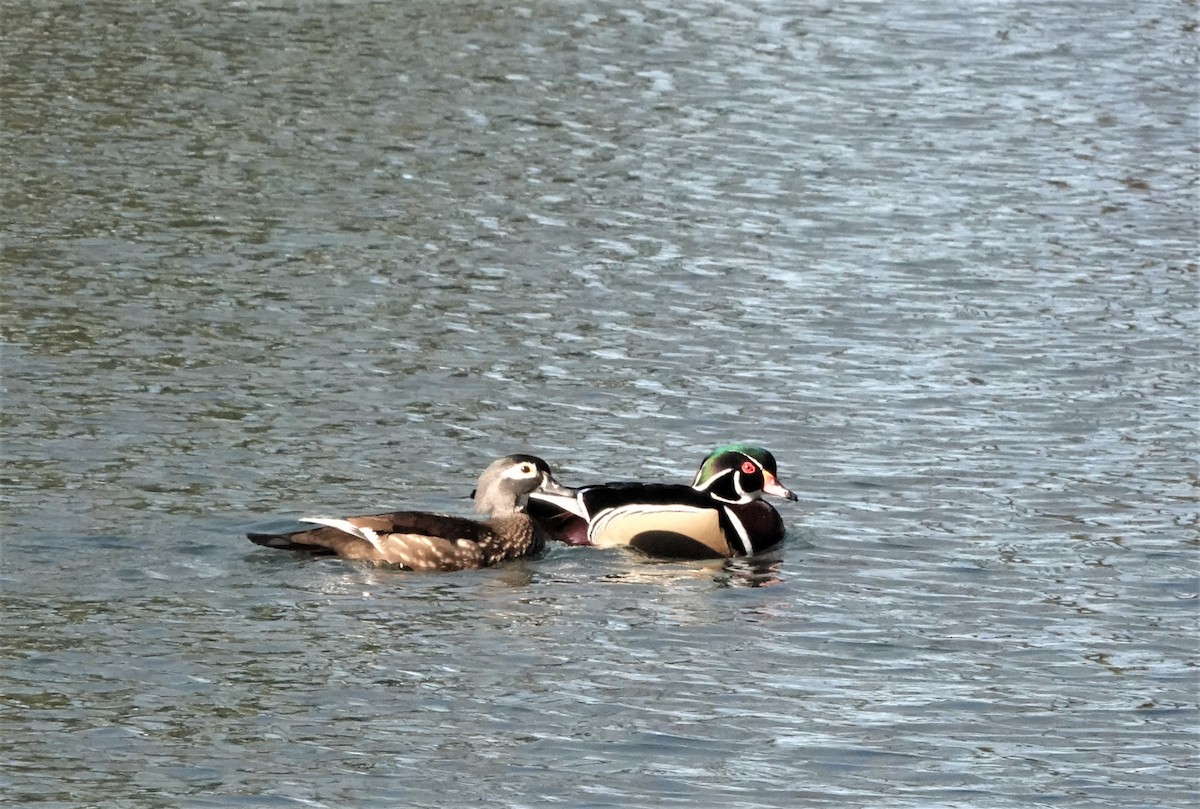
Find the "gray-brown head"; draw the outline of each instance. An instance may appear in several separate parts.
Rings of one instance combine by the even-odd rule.
[[[543,460],[535,456],[514,453],[490,464],[479,477],[476,489],[473,493],[475,511],[499,517],[524,512],[530,492],[538,490],[554,494],[570,494],[553,477],[548,464]]]

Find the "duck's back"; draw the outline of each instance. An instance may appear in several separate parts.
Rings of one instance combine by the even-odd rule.
[[[344,522],[350,527],[375,534],[374,540],[370,540],[331,525],[283,534],[249,534],[250,539],[258,544],[283,550],[302,550],[318,553],[334,553],[344,558],[388,563],[413,570],[452,570],[482,567],[541,551],[545,538],[525,514],[495,518],[483,523],[460,517],[422,512],[390,512],[346,518],[335,522]]]

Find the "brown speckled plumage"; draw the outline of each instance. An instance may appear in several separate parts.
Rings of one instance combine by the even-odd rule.
[[[544,461],[530,455],[512,455],[495,462],[479,477],[475,508],[491,512],[491,518],[483,521],[423,512],[395,512],[337,519],[308,517],[308,521],[328,521],[320,527],[282,534],[248,533],[251,542],[273,548],[339,555],[343,558],[395,565],[404,569],[449,571],[485,567],[541,552],[550,535],[524,511],[529,492],[561,490]]]

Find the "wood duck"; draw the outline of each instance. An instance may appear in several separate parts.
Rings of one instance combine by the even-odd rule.
[[[529,514],[548,527],[556,539],[569,543],[604,547],[627,546],[654,556],[681,558],[714,558],[752,555],[776,545],[784,538],[785,526],[779,513],[761,498],[766,494],[796,502],[797,496],[778,482],[776,460],[769,451],[752,445],[735,444],[718,447],[702,462],[691,485],[618,482],[580,487],[565,494],[540,490],[530,494]]]
[[[346,518],[306,517],[301,520],[322,527],[280,534],[248,533],[248,538],[257,544],[278,549],[297,550],[396,565],[403,569],[448,571],[492,566],[501,562],[538,553],[552,536],[525,511],[530,494],[537,491],[562,497],[571,493],[555,481],[548,465],[540,458],[516,453],[495,461],[480,475],[475,493],[474,511],[491,516],[484,521],[424,512],[395,512]]]

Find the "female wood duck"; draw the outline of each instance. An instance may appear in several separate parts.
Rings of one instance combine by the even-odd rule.
[[[517,454],[495,461],[479,476],[473,509],[491,518],[481,522],[459,517],[421,512],[396,512],[347,518],[305,517],[302,522],[315,523],[322,527],[281,534],[248,533],[250,541],[272,548],[307,551],[320,554],[336,554],[344,558],[391,564],[410,570],[435,570],[446,571],[485,567],[540,552],[552,535],[525,511],[530,494],[536,491],[559,496],[571,493],[555,481],[546,462],[534,456]]]
[[[532,517],[544,523],[557,539],[572,544],[588,544],[602,547],[627,546],[654,556],[682,558],[712,558],[753,555],[782,541],[786,530],[782,519],[773,507],[761,499],[765,494],[796,501],[797,496],[778,482],[776,458],[763,448],[735,443],[717,448],[702,462],[690,487],[676,484],[608,483],[569,490],[567,495],[542,490],[531,494],[529,508]]]

